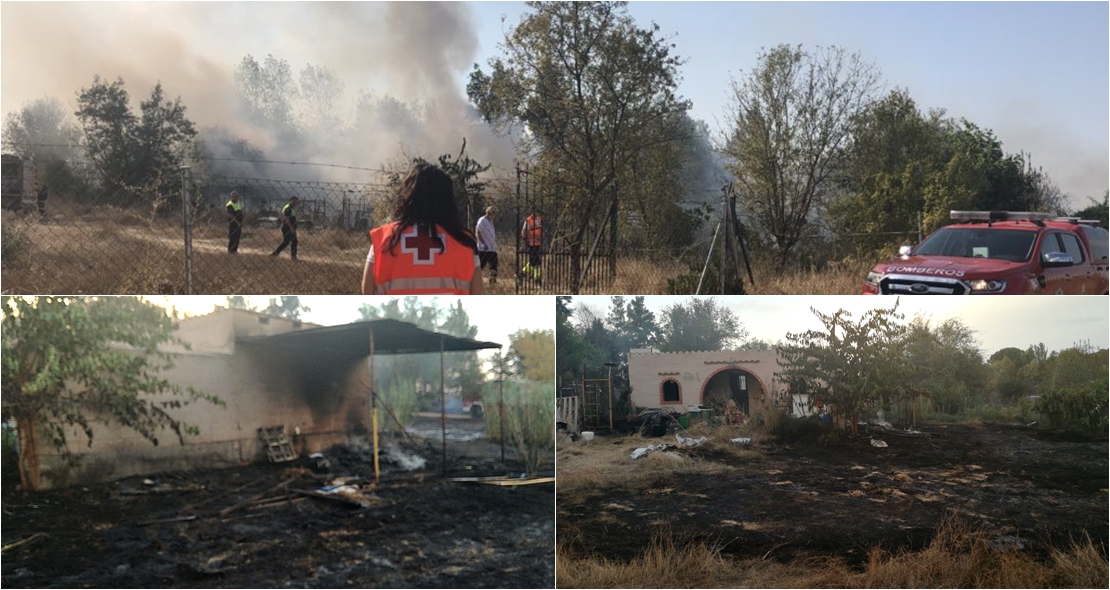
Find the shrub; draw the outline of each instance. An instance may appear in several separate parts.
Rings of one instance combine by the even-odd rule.
[[[504,383],[504,410],[505,440],[516,448],[519,459],[524,463],[529,474],[535,474],[541,466],[553,460],[555,444],[555,395],[554,384],[525,381]],[[485,413],[486,429],[490,440],[500,440],[501,436],[496,394],[487,396],[483,399],[487,404]]]
[[[0,257],[5,267],[11,266],[19,263],[21,258],[26,254],[30,245],[28,240],[26,223],[17,219],[15,215],[9,217],[5,212],[3,223],[3,230],[0,234]]]
[[[1086,434],[1105,434],[1108,428],[1107,403],[1107,392],[1110,379],[1104,379],[1050,392],[1042,396],[1035,406],[1037,411],[1048,419],[1052,427],[1068,431]]]
[[[380,399],[393,413],[402,425],[407,425],[417,407],[416,387],[413,379],[394,379],[385,391],[379,393]],[[399,434],[402,429],[383,409],[379,408],[378,424],[380,431]]]

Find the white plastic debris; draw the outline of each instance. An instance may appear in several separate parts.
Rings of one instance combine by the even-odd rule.
[[[584,431],[580,433],[583,441],[587,442],[591,441],[594,437],[595,432],[589,431]]]
[[[870,442],[872,446],[879,448],[885,448],[889,445],[884,441],[877,439],[872,438]]]
[[[730,442],[738,444],[747,444],[751,443],[751,438],[743,437],[739,438],[736,438],[730,439]]]
[[[142,483],[147,486],[154,486],[155,484],[154,480],[148,479],[144,479],[143,478]]]
[[[645,447],[635,449],[631,454],[631,459],[634,460],[638,459],[650,453],[660,451],[666,451],[674,448],[674,445],[666,444],[660,444],[656,445],[649,445]]]
[[[695,447],[705,443],[708,437],[704,436],[696,439],[689,437],[684,437],[679,434],[676,434],[676,438],[680,446],[689,447]]]

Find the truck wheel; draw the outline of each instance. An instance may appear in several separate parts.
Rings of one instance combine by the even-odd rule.
[[[470,409],[471,418],[475,420],[482,420],[484,417],[483,407],[476,405],[472,405]]]

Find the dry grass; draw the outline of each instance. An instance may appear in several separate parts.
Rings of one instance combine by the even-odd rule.
[[[107,206],[92,208],[53,202],[46,220],[30,215],[20,217],[5,214],[3,221],[4,293],[65,293],[174,294],[187,292],[181,222],[176,216],[155,215],[146,209],[121,209]],[[279,229],[245,227],[238,257],[226,255],[226,225],[215,217],[194,227],[194,293],[220,294],[358,294],[368,240],[366,233],[331,229],[301,230],[299,264],[291,265],[287,251],[277,262],[267,256],[281,241]],[[755,262],[755,283],[747,285],[750,294],[858,294],[870,261],[833,264],[821,272],[779,271],[770,264]],[[587,281],[581,288],[581,293],[666,294],[669,279],[692,273],[688,265],[672,258],[622,258],[618,262],[616,279],[604,284]],[[514,294],[514,256],[508,251],[501,264],[502,276],[496,285],[486,281],[487,294]],[[564,288],[543,287],[536,294],[561,294]]]
[[[40,222],[35,218],[4,218],[3,234],[20,237],[19,255],[3,260],[4,293],[67,294],[178,294],[186,292],[185,259],[180,227],[174,220],[158,218],[152,221],[131,212],[122,212],[110,222],[101,218],[112,212],[101,211],[96,215],[64,223]],[[299,261],[290,260],[288,250],[276,259],[268,256],[281,239],[278,229],[246,228],[236,257],[226,254],[226,226],[211,224],[197,227],[194,234],[193,283],[194,293],[237,294],[358,294],[368,239],[362,234],[328,228],[300,231]]]
[[[747,294],[764,295],[795,294],[860,294],[867,271],[873,266],[874,261],[849,261],[829,264],[822,271],[810,271],[799,269],[777,269],[774,265],[757,261],[753,265],[752,273],[755,280],[752,284],[744,277]],[[618,261],[618,278],[607,285],[584,284],[582,293],[643,294],[666,294],[668,290],[668,280],[692,273],[688,265],[672,259],[661,260],[653,259],[623,258]]]
[[[955,519],[942,524],[930,545],[917,553],[906,551],[891,555],[878,549],[871,550],[864,571],[855,571],[839,559],[824,557],[798,559],[786,564],[760,559],[734,559],[722,554],[720,548],[706,543],[677,544],[669,538],[656,538],[640,557],[629,562],[613,561],[600,556],[579,556],[568,552],[563,542],[558,549],[556,559],[556,585],[561,588],[595,587],[600,588],[710,588],[719,587],[742,588],[1019,588],[1069,587],[1074,588],[1104,588],[1109,574],[1105,548],[1097,547],[1088,539],[1065,550],[1053,550],[1048,560],[1039,560],[1024,551],[993,548],[987,535],[970,529]]]
[[[649,438],[634,436],[596,438],[589,442],[580,440],[573,443],[564,442],[557,450],[557,470],[558,492],[561,497],[569,497],[574,494],[584,494],[601,487],[620,487],[631,490],[646,489],[658,482],[677,476],[697,474],[724,474],[735,469],[729,465],[699,457],[699,450],[722,448],[739,460],[750,461],[762,457],[760,453],[748,447],[730,443],[713,433],[707,443],[692,452],[679,451],[680,460],[661,453],[653,453],[634,461],[630,456],[635,449],[652,444],[668,443],[675,444],[674,437]],[[691,435],[702,436],[697,429],[691,429]]]
[[[830,264],[822,271],[810,271],[799,269],[778,270],[771,264],[757,263],[753,269],[755,283],[746,287],[749,295],[809,294],[821,295],[828,294],[860,294],[866,273],[873,267],[875,261],[844,261]]]

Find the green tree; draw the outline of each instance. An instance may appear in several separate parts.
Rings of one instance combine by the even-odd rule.
[[[461,301],[445,310],[438,307],[438,300],[409,296],[402,298],[392,298],[379,305],[363,304],[359,309],[359,320],[392,319],[411,323],[422,329],[465,338],[475,338],[478,328],[472,325]],[[436,353],[392,355],[376,359],[378,386],[382,390],[392,387],[394,382],[412,383],[420,410],[438,409],[440,401],[440,354]],[[452,352],[444,356],[443,373],[444,383],[449,393],[453,392],[461,397],[481,390],[484,379],[476,352]]]
[[[451,353],[451,361],[446,379],[447,386],[460,391],[463,396],[471,395],[481,391],[485,378],[481,368],[481,364],[476,351]],[[458,337],[473,339],[477,336],[478,327],[471,324],[467,313],[464,308],[461,299],[447,309],[443,320],[438,327],[437,331]]]
[[[162,351],[163,346],[184,344],[173,335],[175,326],[164,309],[134,297],[77,298],[57,297],[3,297],[2,373],[4,386],[3,418],[17,423],[21,451],[20,476],[24,489],[38,489],[38,435],[43,434],[66,459],[73,460],[67,430],[75,426],[82,430],[90,447],[94,437],[94,422],[113,423],[134,430],[156,446],[163,430],[170,429],[182,445],[187,434],[198,434],[200,430],[173,417],[173,410],[199,400],[224,405],[220,398],[164,380],[159,373],[173,367],[173,355]]]
[[[3,126],[2,143],[4,151],[14,153],[24,157],[32,157],[40,164],[56,160],[66,161],[75,158],[75,148],[79,141],[81,132],[60,100],[55,97],[45,97],[24,105],[19,111],[11,112],[6,116]]]
[[[871,404],[884,405],[901,393],[906,373],[901,320],[896,303],[891,309],[877,308],[866,312],[854,323],[851,313],[842,309],[829,315],[812,308],[812,313],[819,319],[824,329],[786,334],[786,342],[777,346],[782,370],[775,377],[784,382],[797,384],[814,397],[814,401],[832,404],[835,412],[845,417],[853,437],[857,436],[860,413],[865,406]]]
[[[141,115],[137,116],[131,111],[130,100],[121,78],[109,84],[97,76],[89,88],[83,88],[78,94],[76,115],[83,129],[87,148],[86,152],[98,174],[103,188],[118,201],[121,195],[158,205],[162,202],[178,203],[180,192],[180,168],[196,134],[195,126],[185,115],[186,110],[179,98],[169,102],[165,97],[160,83],[155,86],[149,99],[140,103]]]
[[[303,304],[298,296],[280,296],[275,298],[270,298],[268,306],[262,310],[264,313],[294,320],[301,320],[302,314],[310,312],[311,308]],[[229,305],[231,302],[229,297]]]
[[[713,297],[691,297],[689,300],[666,307],[662,311],[659,324],[659,341],[660,349],[666,352],[701,351],[723,350],[735,347],[748,338],[748,331],[740,322],[734,313]]]
[[[761,232],[773,242],[780,266],[788,262],[792,250],[813,222],[815,214],[828,203],[835,175],[840,173],[850,153],[853,120],[873,102],[880,82],[878,70],[863,61],[862,57],[837,47],[821,48],[809,53],[798,46],[779,45],[759,55],[756,67],[742,79],[733,81],[734,106],[731,115],[731,132],[726,151],[733,160],[732,168],[740,193],[741,204]]]
[[[627,301],[621,296],[612,296],[607,323],[614,334],[613,338],[615,346],[620,353],[626,353],[629,349],[646,347],[655,344],[657,338],[658,330],[654,313],[647,308],[644,296],[636,296]]]
[[[958,318],[949,318],[935,325],[928,317],[918,315],[906,327],[901,345],[904,362],[894,366],[908,371],[902,379],[901,393],[914,398],[925,397],[933,400],[934,406],[943,412],[954,414],[984,400],[982,394],[988,383],[988,377],[981,353],[974,336],[974,331]]]
[[[1090,199],[1091,205],[1075,212],[1074,216],[1084,219],[1098,220],[1102,228],[1110,228],[1110,189],[1105,194],[1101,202]]]
[[[465,223],[467,227],[474,227],[478,217],[484,214],[485,204],[484,193],[487,183],[477,180],[478,175],[490,170],[492,163],[483,166],[466,155],[466,141],[464,137],[458,156],[453,157],[449,154],[441,155],[438,160],[440,168],[444,170],[453,181],[455,188],[455,196],[466,216]]]
[[[226,306],[230,309],[236,309],[253,310],[254,308],[250,304],[246,296],[237,295],[233,296],[227,296],[226,301]]]
[[[624,2],[530,2],[522,20],[508,31],[501,46],[503,55],[490,60],[488,74],[475,65],[467,88],[470,99],[490,123],[503,132],[526,130],[525,149],[539,161],[539,175],[559,187],[558,211],[544,213],[564,228],[572,265],[572,292],[577,292],[589,232],[600,225],[619,198],[613,188],[627,165],[651,147],[680,138],[678,123],[690,104],[677,96],[678,69],[683,60],[672,54],[673,46],[659,34],[658,25],[640,29],[632,19]]]
[[[300,145],[300,131],[295,112],[295,103],[299,95],[292,68],[287,61],[268,54],[261,64],[251,55],[247,55],[235,68],[234,77],[240,98],[251,120],[271,130],[278,140]]]
[[[510,344],[507,356],[508,365],[512,368],[512,372],[530,381],[546,383],[554,383],[555,341],[553,330],[519,330],[509,336]]]
[[[572,297],[559,295],[556,299],[556,371],[559,378],[573,379],[581,376],[581,372],[584,366],[597,364],[597,359],[601,358],[601,353],[579,333],[573,322],[574,310]]]

